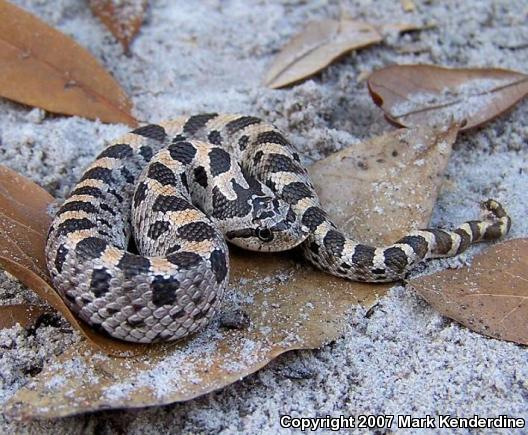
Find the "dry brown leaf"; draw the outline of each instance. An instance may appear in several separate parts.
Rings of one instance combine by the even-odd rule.
[[[243,312],[250,318],[250,327],[226,330],[220,327],[218,317],[206,330],[182,343],[166,347],[154,346],[147,354],[126,359],[98,354],[85,342],[71,348],[52,362],[29,384],[17,392],[7,404],[6,412],[12,417],[19,419],[56,417],[109,408],[128,408],[158,405],[191,399],[234,382],[264,366],[280,354],[293,349],[316,348],[340,336],[347,321],[346,312],[358,303],[369,306],[392,285],[363,284],[346,281],[312,269],[306,262],[298,259],[295,252],[272,255],[256,255],[232,248],[230,288],[222,312]],[[407,230],[427,222],[431,209],[412,208],[404,222],[391,216],[388,209],[384,226],[391,235],[403,226]],[[333,170],[325,166],[337,164],[331,156],[310,172],[316,175],[319,169],[329,175],[343,169],[338,165]],[[426,182],[417,182],[415,195],[421,198],[428,197],[420,190],[438,188]],[[359,240],[368,240],[372,235],[359,226],[355,234]],[[446,135],[445,153],[449,154],[450,142],[457,131],[449,130]],[[355,214],[355,203],[351,202],[341,213]],[[407,148],[408,131],[392,139],[401,140]],[[353,180],[366,186],[374,181],[367,177]],[[338,192],[342,199],[352,194],[349,188]],[[388,153],[392,156],[394,144],[384,141],[385,146],[390,146]],[[400,166],[409,160],[406,154],[402,152]],[[433,158],[433,153],[423,149],[424,158]],[[382,177],[389,175],[388,169],[377,174]],[[372,152],[367,148],[366,160],[372,158]],[[401,213],[401,208],[394,207],[395,213]],[[383,185],[383,179],[374,182]],[[380,148],[379,155],[384,155]]]
[[[383,109],[389,121],[401,126],[409,127],[414,126],[450,123],[454,121],[461,124],[465,122],[462,131],[479,126],[508,110],[528,94],[528,76],[517,72],[500,69],[451,69],[430,65],[394,65],[376,71],[369,77],[368,86],[374,102]]]
[[[82,322],[78,321],[51,285],[45,261],[44,250],[47,232],[51,222],[51,218],[48,213],[53,197],[33,182],[12,170],[0,165],[0,266],[23,283],[26,287],[30,288],[64,316],[70,323],[104,352],[117,355],[133,355],[146,351],[146,346],[128,344],[99,334]]]
[[[188,400],[228,385],[258,370],[282,353],[295,349],[316,348],[339,337],[346,321],[346,311],[359,302],[369,306],[376,300],[375,289],[384,292],[387,286],[374,287],[366,284],[348,283],[313,270],[307,266],[298,264],[287,256],[262,256],[258,260],[237,250],[232,257],[231,292],[223,310],[239,309],[249,315],[251,323],[248,329],[223,330],[215,323],[196,336],[177,346],[161,349],[146,356],[123,359],[96,354],[84,343],[71,348],[46,367],[30,384],[17,392],[7,405],[6,413],[15,419],[49,418],[105,409],[142,407]]]
[[[320,71],[341,56],[355,49],[381,42],[382,38],[377,29],[368,23],[354,20],[344,19],[340,21],[328,19],[307,24],[303,31],[292,39],[281,51],[274,60],[263,80],[264,84],[272,88],[280,88],[300,81]]]
[[[350,235],[360,235],[362,242],[378,245],[392,243],[405,235],[409,229],[409,222],[413,222],[413,227],[424,228],[428,223],[458,130],[458,126],[453,125],[444,130],[424,126],[413,129],[400,129],[383,135],[366,142],[346,148],[311,166],[309,171],[323,203],[338,226]],[[342,198],[344,191],[347,198]]]
[[[138,32],[143,22],[144,15],[147,5],[147,0],[89,0],[89,4],[93,14],[97,16],[123,46],[125,52],[128,52],[130,42]]]
[[[457,321],[477,332],[492,337],[528,345],[528,264],[528,239],[514,239],[493,246],[473,259],[470,266],[455,270],[447,270],[411,280],[409,284],[440,313]]]
[[[99,119],[104,122],[124,123],[133,126],[138,124],[130,112],[132,103],[117,83],[91,54],[68,37],[49,26],[34,16],[4,0],[0,0],[0,95],[9,99],[57,113],[81,116],[92,119]]]
[[[35,325],[39,318],[44,314],[51,311],[46,307],[26,304],[13,304],[11,305],[4,305],[0,306],[0,329],[6,328],[10,328],[18,324],[23,328],[28,329]]]

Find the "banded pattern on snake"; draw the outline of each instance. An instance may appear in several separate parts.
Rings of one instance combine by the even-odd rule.
[[[272,125],[252,116],[220,114],[200,114],[159,124],[140,127],[111,143],[87,169],[54,218],[49,232],[46,249],[47,263],[54,285],[70,308],[83,320],[116,338],[134,342],[149,342],[180,339],[198,330],[208,323],[219,305],[228,281],[229,261],[226,240],[244,248],[256,251],[274,251],[290,249],[298,245],[306,258],[317,267],[331,274],[357,281],[387,282],[399,279],[423,259],[458,255],[474,242],[499,239],[510,230],[511,221],[501,205],[492,199],[483,204],[489,215],[482,220],[466,222],[454,230],[429,229],[414,231],[390,246],[374,247],[364,245],[344,235],[329,219],[295,150],[279,130]],[[127,250],[132,234],[139,254]]]

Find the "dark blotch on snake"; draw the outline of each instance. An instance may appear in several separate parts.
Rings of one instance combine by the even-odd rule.
[[[171,254],[167,256],[167,260],[177,266],[183,269],[188,269],[199,264],[202,258],[200,255],[193,252],[181,251],[183,252],[178,252]]]
[[[157,221],[150,225],[150,226],[148,230],[147,235],[150,239],[156,240],[163,234],[169,230],[170,226],[170,222],[166,221]]]
[[[165,186],[166,185],[176,186],[177,182],[174,173],[166,166],[158,162],[154,162],[149,165],[147,175],[148,177],[157,181],[161,184]]]
[[[460,237],[460,243],[456,253],[457,255],[461,253],[466,250],[471,243],[471,235],[469,234],[464,230],[459,228],[454,230],[454,233],[458,234]]]
[[[265,195],[262,189],[262,184],[254,177],[243,168],[240,169],[242,169],[242,173],[249,187],[255,194],[263,196]]]
[[[164,213],[170,211],[182,211],[194,208],[188,201],[183,198],[177,196],[167,195],[159,195],[156,199],[151,209],[155,212],[162,212]]]
[[[326,220],[326,213],[321,208],[313,206],[307,209],[304,213],[302,217],[302,224],[307,226],[312,232],[316,230],[316,228]]]
[[[94,228],[95,224],[85,217],[80,219],[68,219],[58,225],[57,230],[57,235],[63,235],[71,233],[75,231],[90,229]]]
[[[148,273],[150,268],[150,262],[147,258],[137,255],[125,252],[123,256],[119,262],[117,267],[124,272],[125,279],[129,279],[137,275],[144,274]]]
[[[95,179],[100,180],[104,182],[109,185],[113,185],[115,181],[112,175],[112,170],[107,168],[101,167],[95,167],[85,172],[80,181],[83,181],[89,179]]]
[[[274,173],[281,172],[287,172],[295,174],[304,174],[303,168],[291,158],[282,154],[270,153],[266,160],[266,166],[270,172]]]
[[[483,236],[483,240],[494,240],[498,238],[502,235],[501,226],[500,222],[496,222],[486,228],[485,232]]]
[[[210,113],[208,114],[203,114],[192,116],[188,119],[183,128],[184,133],[189,136],[193,136],[196,133],[206,125],[208,121],[218,116],[216,113]]]
[[[402,275],[408,265],[408,259],[406,254],[401,248],[397,247],[391,247],[383,250],[384,256],[384,262],[388,269]]]
[[[224,196],[220,189],[216,185],[213,189],[212,194],[212,201],[213,207],[212,216],[218,219],[223,219],[232,218],[238,216],[246,216],[251,211],[251,207],[248,202],[251,191],[245,190],[235,182],[233,182],[233,187],[237,196],[233,201]]]
[[[181,172],[180,179],[182,184],[184,188],[188,191],[189,191],[189,187],[187,177],[185,172],[183,172],[182,174]]]
[[[208,187],[208,183],[207,174],[204,167],[203,166],[199,166],[194,169],[194,181],[204,188]]]
[[[215,147],[210,150],[208,155],[210,160],[210,168],[212,176],[217,176],[228,171],[231,167],[231,160],[230,156],[224,149]]]
[[[249,141],[249,137],[245,135],[244,135],[240,137],[238,141],[239,148],[242,152],[243,151],[245,150],[247,146]]]
[[[74,211],[83,211],[87,213],[96,213],[97,209],[92,203],[83,201],[71,201],[65,204],[58,210],[57,216],[67,212]]]
[[[375,247],[359,244],[355,247],[354,253],[352,256],[352,262],[359,267],[356,267],[359,269],[372,268],[375,251]]]
[[[289,204],[296,204],[300,200],[305,198],[309,198],[313,197],[312,191],[305,183],[301,182],[292,182],[284,187],[281,194],[282,198]]]
[[[91,282],[90,283],[90,287],[97,298],[103,296],[110,288],[110,280],[112,277],[106,268],[102,267],[104,268],[99,269],[95,269],[92,274]]]
[[[139,150],[139,154],[143,157],[146,162],[148,162],[152,159],[153,153],[153,151],[151,147],[149,146],[141,146]]]
[[[176,142],[170,145],[168,148],[171,158],[180,162],[186,165],[190,164],[193,160],[197,152],[196,148],[189,142],[184,141],[180,142]]]
[[[122,159],[132,156],[133,152],[132,148],[126,144],[115,144],[109,146],[101,152],[97,158],[98,159],[107,157],[111,158]]]
[[[211,253],[210,258],[211,266],[215,274],[217,283],[221,283],[226,277],[228,272],[227,267],[226,257],[225,253],[220,250],[216,249]]]
[[[283,146],[290,147],[290,143],[287,141],[283,135],[275,131],[268,131],[259,134],[256,140],[256,144],[273,143],[279,144]]]
[[[145,182],[142,182],[137,185],[133,200],[134,206],[136,208],[145,200],[148,187]]]
[[[178,280],[173,277],[166,278],[160,275],[157,275],[152,282],[152,301],[155,306],[159,307],[165,305],[172,305],[176,300],[176,292],[179,288],[180,284]]]
[[[260,150],[258,151],[257,151],[253,157],[253,162],[256,167],[260,162],[263,156],[264,152]]]
[[[339,232],[335,230],[329,230],[325,236],[323,240],[325,248],[335,256],[339,256],[342,254],[345,242],[345,237]]]
[[[239,131],[244,129],[248,126],[261,123],[261,120],[255,117],[249,116],[244,116],[229,122],[226,125],[226,129],[230,135],[232,135]]]
[[[222,144],[222,137],[219,131],[217,130],[212,130],[208,135],[208,141],[213,144],[219,146],[223,145]]]
[[[185,240],[194,241],[201,241],[211,239],[216,236],[216,230],[210,225],[204,222],[192,222],[181,226],[178,230],[178,236]]]
[[[108,245],[108,244],[104,239],[97,237],[88,237],[81,240],[76,244],[75,251],[81,258],[88,259],[93,259],[100,258],[101,254],[104,252]]]
[[[396,242],[396,244],[406,244],[410,246],[413,250],[418,258],[424,258],[428,251],[428,242],[424,237],[420,236],[414,236],[406,236]]]
[[[131,132],[134,134],[139,135],[148,138],[156,140],[160,142],[164,141],[167,135],[163,127],[154,124],[150,124],[136,129]]]
[[[62,272],[62,268],[67,255],[69,251],[65,246],[66,245],[62,244],[58,248],[54,263],[57,270],[60,274]]]
[[[479,221],[469,221],[467,222],[469,225],[471,230],[472,236],[472,241],[476,241],[480,239],[481,236],[479,227],[478,222]]]
[[[449,252],[452,247],[452,240],[449,234],[443,230],[437,229],[428,229],[424,231],[430,232],[434,236],[436,243],[436,247],[433,251],[437,254],[445,254]]]
[[[90,186],[84,186],[79,188],[78,188],[71,192],[70,196],[77,195],[86,195],[98,198],[102,196],[102,191],[98,188]]]

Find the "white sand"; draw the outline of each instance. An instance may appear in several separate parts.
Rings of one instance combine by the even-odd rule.
[[[157,121],[185,113],[208,111],[242,112],[262,116],[287,131],[297,147],[304,152],[306,164],[354,142],[392,129],[369,98],[365,84],[355,80],[360,73],[395,63],[432,63],[449,66],[497,66],[522,71],[528,69],[528,6],[524,0],[416,1],[417,12],[405,14],[398,0],[314,1],[152,1],[149,15],[128,56],[89,11],[85,3],[74,0],[19,0],[15,1],[84,45],[110,70],[132,98],[138,120]],[[105,413],[30,424],[9,423],[0,415],[0,433],[91,433],[268,432],[279,431],[279,414],[306,416],[377,414],[492,416],[503,414],[528,418],[528,350],[520,346],[483,337],[439,316],[418,296],[401,288],[394,288],[367,319],[363,310],[357,309],[343,338],[321,350],[289,353],[254,375],[223,390],[183,404],[137,411]],[[459,136],[432,224],[447,225],[476,217],[477,202],[490,196],[499,199],[508,207],[514,222],[510,237],[527,237],[528,193],[528,102],[482,129]],[[2,100],[0,104],[0,162],[32,178],[58,197],[65,194],[84,167],[108,140],[128,130],[125,126],[108,125],[77,118],[55,117]],[[308,20],[339,16],[340,11],[374,22],[436,22],[436,28],[399,37],[391,36],[385,45],[372,47],[346,57],[312,80],[288,90],[276,91],[263,88],[259,81],[273,55]],[[56,355],[77,339],[64,321],[52,316],[34,331],[14,328],[0,332],[0,403],[4,402]],[[0,273],[0,304],[37,300],[35,296],[9,278]],[[475,247],[459,258],[428,263],[425,272],[460,265],[485,247]],[[412,45],[426,49],[418,54],[400,53]]]

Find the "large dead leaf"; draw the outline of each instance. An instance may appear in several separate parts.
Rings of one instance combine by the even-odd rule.
[[[71,348],[52,362],[25,387],[18,391],[7,404],[6,412],[13,418],[48,418],[110,408],[130,408],[164,404],[190,399],[227,385],[261,368],[280,354],[293,349],[316,348],[340,336],[347,320],[346,312],[358,303],[369,306],[391,286],[349,282],[312,269],[294,253],[271,255],[255,254],[232,249],[230,289],[222,309],[223,313],[239,313],[239,318],[251,320],[248,327],[243,320],[237,329],[225,329],[222,325],[237,326],[235,314],[228,322],[218,315],[207,329],[183,342],[170,346],[151,346],[145,354],[124,359],[99,353],[86,342]],[[446,132],[422,131],[412,134],[406,131],[369,145],[379,144],[376,152],[365,146],[353,146],[366,156],[340,153],[353,161],[361,161],[383,165],[382,156],[387,158],[385,170],[378,169],[371,177],[383,177],[375,180],[369,177],[352,177],[357,168],[350,172],[350,183],[358,183],[357,193],[374,182],[380,189],[376,195],[387,209],[383,227],[390,236],[379,234],[381,241],[415,227],[427,225],[431,210],[420,207],[389,207],[386,202],[392,192],[386,189],[385,177],[392,183],[392,168],[414,162],[418,168],[426,164],[425,159],[431,158],[439,166],[445,165],[456,131],[454,127]],[[310,171],[317,177],[319,170],[334,181],[344,169],[332,155]],[[412,199],[430,197],[423,191],[436,190],[438,186],[430,181],[418,180]],[[372,234],[362,225],[352,228],[359,240],[372,240]],[[356,212],[356,203],[352,201],[336,212],[351,215]],[[344,201],[356,193],[347,188],[339,191],[339,197]],[[421,164],[418,157],[403,151],[413,146],[425,161]],[[423,171],[423,176],[439,181],[434,171]],[[329,212],[336,214],[332,206]]]
[[[270,67],[264,78],[264,84],[273,88],[280,88],[302,80],[320,71],[341,56],[355,49],[381,42],[383,38],[375,27],[365,22],[345,19],[339,21],[329,19],[307,24],[303,31],[292,39],[281,51]]]
[[[4,0],[0,0],[0,89],[0,95],[15,101],[58,113],[81,116],[106,122],[124,123],[133,126],[137,124],[130,112],[131,104],[127,96],[117,83],[92,56],[91,54],[68,37],[52,28],[37,18]]]
[[[265,256],[255,259],[245,253],[235,252],[232,258],[231,292],[223,310],[240,310],[248,314],[251,321],[249,328],[226,330],[219,327],[218,321],[196,336],[177,346],[162,348],[145,356],[123,359],[96,354],[85,344],[71,348],[48,366],[34,381],[19,391],[7,404],[6,413],[17,419],[54,417],[112,408],[128,408],[158,405],[187,400],[228,385],[256,371],[284,352],[295,349],[316,348],[340,336],[346,319],[346,311],[359,302],[370,306],[376,298],[375,292],[385,292],[386,286],[374,288],[370,285],[348,283],[311,270],[308,266],[300,265],[285,256]]]
[[[528,94],[528,76],[517,72],[500,69],[451,69],[430,65],[394,65],[379,70],[370,75],[368,82],[369,91],[375,103],[382,108],[390,121],[398,125],[408,127],[412,126],[450,123],[454,121],[464,125],[463,130],[479,126],[508,110]]]
[[[128,52],[130,42],[139,30],[143,22],[144,15],[147,5],[147,0],[89,0],[89,4],[92,11],[103,23],[110,31],[114,36],[122,45],[125,51]]]
[[[448,270],[411,280],[409,284],[439,312],[482,334],[492,337],[528,345],[528,263],[528,239],[514,239],[493,246],[473,259],[470,266],[455,270]]]
[[[409,221],[413,227],[424,227],[428,224],[431,214],[458,129],[455,125],[443,130],[425,126],[412,129],[401,129],[376,137],[369,141],[342,150],[311,166],[309,171],[323,203],[338,226],[350,235],[358,235],[362,242],[380,245],[392,243],[405,235],[409,228]]]

